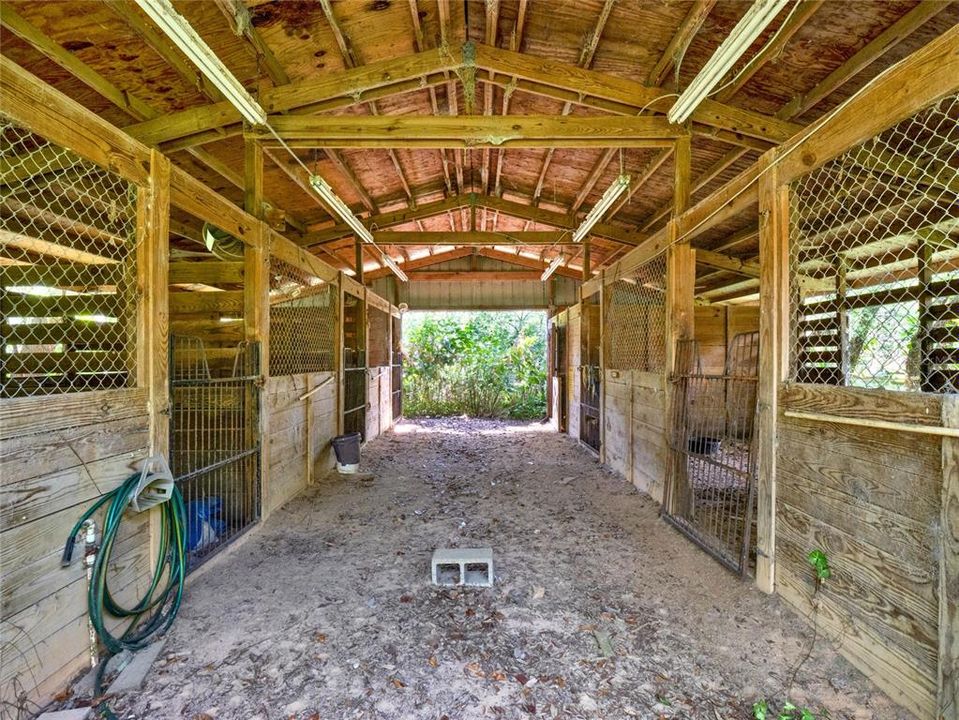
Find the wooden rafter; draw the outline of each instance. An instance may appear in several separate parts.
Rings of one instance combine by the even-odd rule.
[[[455,245],[460,246],[536,246],[575,245],[569,232],[563,231],[510,231],[486,232],[477,230],[452,232],[438,231],[419,232],[411,231],[377,232],[374,236],[377,244],[383,246],[397,245],[418,246],[432,245],[441,246]]]
[[[587,68],[591,66],[605,27],[616,0],[605,0],[603,7],[592,31],[587,38],[581,51],[578,63],[578,67]],[[555,146],[547,149],[542,163],[534,192],[534,203],[539,201],[545,182],[546,175],[555,152]],[[569,115],[573,107],[572,101],[566,101],[562,108],[561,115],[565,116]],[[611,151],[605,151],[603,155],[607,154]]]
[[[695,1],[677,30],[672,37],[659,60],[650,72],[646,84],[655,87],[663,85],[670,71],[685,52],[691,42],[715,4],[717,0],[695,0]]]
[[[334,13],[331,0],[320,0],[321,5],[328,24],[333,32],[345,64],[350,69],[354,69],[360,65],[356,52],[349,39],[337,20]],[[413,197],[404,171],[396,153],[392,148],[388,148],[387,152],[402,186],[409,200],[413,202]],[[366,105],[373,116],[379,116],[379,110],[375,101],[371,101]]]
[[[473,252],[473,248],[453,248],[443,252],[428,255],[412,260],[406,260],[400,264],[404,271],[409,271],[416,270],[442,263],[448,261],[470,256]],[[384,268],[381,270],[376,270],[366,273],[366,280],[370,281],[391,275],[392,271],[388,268]]]
[[[509,49],[515,52],[521,48],[528,4],[528,0],[520,0],[517,14],[517,18],[510,36]],[[505,151],[501,147],[497,152],[495,177],[493,187],[493,195],[501,196],[501,181]],[[503,91],[503,97],[501,115],[507,116],[515,85],[508,85]]]

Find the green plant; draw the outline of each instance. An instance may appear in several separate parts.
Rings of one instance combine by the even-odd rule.
[[[816,716],[809,709],[799,707],[788,701],[785,702],[778,714],[772,715],[776,711],[771,711],[767,701],[764,699],[753,704],[753,716],[754,720],[773,720],[774,716],[776,720],[816,720]]]
[[[827,556],[822,550],[817,549],[810,552],[806,559],[813,568],[816,574],[817,586],[831,577],[831,571]]]

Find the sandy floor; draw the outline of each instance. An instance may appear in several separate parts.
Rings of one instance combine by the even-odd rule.
[[[808,646],[809,630],[779,602],[742,583],[657,518],[658,508],[567,439],[540,425],[454,420],[405,423],[364,449],[364,469],[376,475],[372,483],[332,476],[288,504],[241,545],[217,559],[192,582],[165,651],[141,694],[116,705],[123,718],[284,718],[337,720],[348,718],[701,718],[710,720],[751,717],[751,704],[760,697],[781,703],[786,682]],[[797,674],[792,699],[835,718],[909,718],[820,640]],[[488,546],[494,549],[497,581],[493,590],[445,590],[429,584],[429,559],[436,546]]]

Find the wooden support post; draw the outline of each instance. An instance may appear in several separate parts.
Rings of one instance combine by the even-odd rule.
[[[599,292],[599,346],[598,350],[599,362],[598,370],[601,390],[599,397],[599,454],[601,464],[606,462],[606,447],[605,418],[606,396],[608,389],[605,374],[605,309],[606,301],[605,282],[601,282]]]
[[[141,299],[136,326],[138,383],[148,389],[150,424],[149,438],[150,454],[158,454],[168,459],[170,448],[169,428],[170,418],[170,402],[168,348],[169,319],[168,294],[170,193],[171,161],[154,149],[150,154],[150,173],[148,182],[138,188],[138,231],[137,276]],[[160,536],[160,518],[158,509],[152,509],[149,516],[151,573],[156,570],[157,546]]]
[[[591,277],[591,247],[590,238],[588,237],[583,240],[583,263],[582,276],[583,282],[589,281]]]
[[[691,138],[688,134],[676,139],[673,153],[674,161],[674,189],[673,212],[674,216],[681,214],[689,207],[691,191]]]
[[[778,391],[786,376],[788,351],[789,313],[788,293],[789,283],[788,264],[789,242],[789,190],[787,185],[780,186],[777,168],[773,167],[760,178],[759,196],[760,260],[760,347],[758,387],[757,468],[756,506],[757,510],[757,553],[756,584],[763,592],[771,593],[775,591],[776,557],[776,469],[778,406]]]
[[[361,284],[365,283],[364,282],[363,246],[362,241],[359,237],[354,237],[354,260],[355,280]]]
[[[681,400],[675,395],[672,379],[676,370],[678,341],[694,338],[694,320],[695,252],[688,243],[677,242],[677,225],[671,220],[668,226],[669,244],[667,251],[666,278],[667,305],[665,383],[667,391],[666,403],[669,418],[681,416],[675,410],[675,404]],[[667,511],[676,516],[685,515],[689,501],[688,484],[685,479],[685,462],[676,463],[672,452],[667,467],[668,477],[664,478],[663,498]],[[674,430],[671,421],[666,428],[665,446],[670,446],[670,438]]]
[[[940,546],[939,614],[939,655],[937,679],[938,697],[938,711],[936,717],[940,720],[959,720],[959,439],[944,437],[942,441],[943,479],[941,494]],[[942,423],[944,427],[959,428],[959,396],[947,394],[942,397]]]

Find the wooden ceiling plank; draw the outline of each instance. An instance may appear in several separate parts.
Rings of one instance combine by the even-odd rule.
[[[261,62],[268,75],[275,86],[290,84],[289,76],[257,29],[252,25],[248,8],[242,0],[213,0],[233,26],[234,34],[245,37],[251,46],[256,56],[258,67]]]
[[[361,65],[351,42],[337,20],[330,0],[319,0],[328,24],[332,30],[345,65],[349,69],[354,69]],[[398,157],[392,148],[388,148],[387,152],[409,201],[414,200],[404,171]],[[374,100],[370,101],[367,106],[373,116],[379,116],[379,110]],[[354,175],[355,181],[359,183],[359,179]],[[364,189],[361,195],[368,195]],[[376,212],[371,208],[369,212]]]
[[[370,213],[375,214],[379,212],[378,206],[341,155],[335,149],[326,149],[325,152],[328,158],[345,178],[360,198],[364,206]]]
[[[221,102],[224,98],[218,89],[208,81],[189,59],[175,47],[167,37],[143,14],[132,0],[110,0],[104,4],[123,21],[168,65],[191,87],[196,89],[213,102]]]
[[[509,50],[518,51],[521,47],[528,6],[528,0],[520,0],[517,12],[517,17],[510,35]],[[502,174],[505,155],[505,149],[499,148],[497,153],[495,177],[493,187],[493,194],[499,196],[502,192]],[[503,97],[501,115],[508,115],[510,103],[515,89],[516,78],[512,78],[503,91]]]
[[[605,0],[598,19],[581,50],[578,63],[578,67],[590,68],[610,14],[616,0]],[[545,178],[555,153],[555,148],[550,147],[544,157],[534,192],[533,202],[538,204],[545,182]],[[560,114],[564,116],[569,115],[573,107],[572,101],[566,101]]]
[[[695,0],[692,6],[668,44],[659,60],[650,72],[646,84],[655,87],[663,85],[666,80],[671,69],[675,66],[678,59],[683,55],[715,4],[717,0]]]

